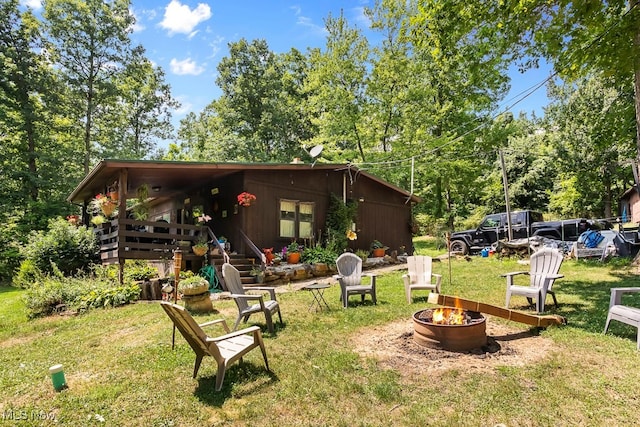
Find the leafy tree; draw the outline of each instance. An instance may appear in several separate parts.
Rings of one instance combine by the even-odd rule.
[[[88,173],[92,160],[99,155],[99,147],[94,147],[94,141],[100,142],[95,123],[97,118],[108,105],[116,100],[117,88],[117,77],[129,60],[131,53],[129,34],[134,20],[130,13],[128,0],[114,0],[106,2],[101,0],[45,0],[44,5],[44,16],[54,49],[52,53],[68,86],[71,97],[66,105],[71,115],[82,123],[83,164],[84,172]]]
[[[568,82],[595,75],[602,75],[628,85],[635,93],[635,108],[636,156],[640,158],[640,9],[637,1],[617,0],[603,2],[591,1],[579,2],[564,0],[551,2],[544,0],[507,0],[499,2],[475,2],[453,5],[455,12],[465,10],[479,17],[481,28],[496,34],[503,40],[504,52],[517,59],[523,69],[536,66],[538,58],[543,57],[553,64],[556,74]]]
[[[549,202],[550,191],[553,187],[558,171],[555,153],[539,122],[533,122],[523,117],[513,120],[501,120],[490,130],[496,135],[500,135],[505,141],[502,145],[502,157],[509,187],[509,200],[511,209],[521,209],[544,210]],[[498,153],[494,151],[495,159],[490,172],[482,179],[486,184],[483,199],[483,205],[491,212],[505,211],[505,201],[502,166]]]
[[[243,39],[229,45],[230,54],[222,60],[218,66],[219,75],[217,82],[224,94],[210,104],[199,114],[189,114],[181,123],[178,136],[188,157],[193,159],[225,161],[232,160],[259,161],[290,161],[292,157],[300,157],[302,143],[311,138],[313,128],[304,107],[303,83],[306,77],[307,64],[304,56],[294,49],[287,53],[279,55],[272,53],[264,40],[255,40],[250,43]]]
[[[312,49],[309,58],[310,67],[304,89],[308,94],[308,107],[314,124],[318,129],[318,134],[313,141],[317,143],[321,142],[328,145],[327,155],[333,154],[345,159],[366,161],[369,144],[365,141],[363,132],[366,125],[365,117],[367,109],[366,89],[368,78],[368,64],[370,57],[370,50],[367,40],[357,28],[350,28],[342,13],[337,19],[329,15],[326,20],[325,26],[328,32],[326,50]]]
[[[631,181],[632,175],[628,160],[634,156],[633,105],[633,95],[631,85],[612,77],[594,75],[580,80],[574,85],[553,86],[550,95],[554,101],[547,110],[547,120],[555,132],[554,144],[556,149],[553,155],[564,176],[557,188],[550,187],[556,195],[554,208],[560,211],[565,210],[564,206],[558,206],[558,201],[567,198],[571,199],[577,196],[570,196],[576,192],[581,201],[579,208],[571,204],[566,207],[578,212],[582,215],[613,217],[612,207]]]
[[[57,179],[62,171],[68,176],[80,176],[66,158],[72,157],[69,145],[59,137],[64,125],[58,105],[64,94],[46,54],[46,42],[41,36],[40,25],[30,11],[19,13],[18,1],[0,2],[0,66],[3,72],[0,78],[0,119],[2,148],[0,155],[4,181],[0,189],[0,217],[2,223],[7,223],[7,216],[16,217],[19,229],[40,229],[46,227],[48,215],[56,216],[70,209],[64,202],[64,196],[69,188],[67,183],[59,183]]]
[[[488,114],[507,90],[506,61],[495,49],[496,39],[491,33],[478,28],[476,16],[457,8],[449,1],[414,1],[380,0],[369,13],[373,20],[374,28],[379,29],[385,34],[381,49],[376,51],[376,83],[370,83],[372,98],[388,100],[380,103],[384,111],[400,113],[393,122],[399,131],[393,134],[392,152],[416,158],[419,166],[429,164],[428,168],[419,167],[416,172],[417,186],[425,196],[425,207],[437,217],[447,215],[450,228],[458,209],[471,201],[478,201],[478,178],[490,163],[477,163],[487,149],[495,149],[495,141],[478,136],[479,125],[490,120]],[[375,86],[383,81],[386,93]],[[395,87],[403,90],[394,89],[394,99],[388,96]],[[405,184],[409,178],[405,172]]]
[[[118,75],[117,86],[117,91],[119,102],[107,107],[108,111],[100,121],[101,129],[100,133],[110,135],[110,139],[104,142],[105,151],[112,151],[113,157],[137,159],[147,157],[156,147],[156,141],[170,139],[173,133],[173,126],[171,122],[172,110],[179,107],[179,103],[172,97],[170,86],[165,82],[163,69],[153,65],[145,56],[144,48],[138,46],[133,50],[131,59],[126,63],[123,72]]]
[[[236,153],[239,157],[251,161],[289,161],[293,155],[299,153],[300,141],[308,137],[308,124],[300,113],[298,106],[300,105],[299,82],[304,78],[305,64],[302,56],[293,49],[288,55],[277,55],[270,51],[265,40],[255,40],[250,43],[243,39],[229,45],[230,53],[228,57],[223,58],[218,67],[219,76],[216,81],[224,95],[212,106],[222,125],[235,140]]]

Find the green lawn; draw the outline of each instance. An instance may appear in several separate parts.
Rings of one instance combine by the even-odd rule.
[[[276,336],[264,335],[272,373],[265,372],[259,351],[249,354],[243,365],[234,365],[228,372],[221,392],[215,393],[215,361],[205,358],[197,379],[192,379],[194,354],[180,335],[175,350],[171,350],[171,324],[157,303],[139,303],[115,309],[97,310],[77,317],[59,316],[27,321],[18,289],[0,288],[0,425],[43,425],[184,426],[243,425],[417,426],[436,425],[493,426],[500,423],[508,426],[607,425],[639,425],[640,369],[634,329],[616,322],[606,336],[602,334],[611,287],[637,286],[637,276],[626,266],[566,261],[560,270],[566,277],[555,285],[560,308],[548,307],[548,313],[566,316],[569,325],[540,331],[540,335],[553,341],[554,350],[538,361],[521,367],[503,366],[478,371],[460,366],[443,373],[408,378],[396,370],[382,368],[377,360],[356,353],[353,342],[360,332],[401,319],[409,319],[412,313],[428,304],[422,301],[406,304],[400,270],[378,278],[378,306],[356,304],[345,311],[339,307],[339,286],[333,286],[324,294],[333,310],[317,313],[307,311],[311,295],[304,291],[279,294],[285,325],[278,325]],[[473,257],[472,261],[458,260],[434,264],[436,272],[443,274],[443,293],[503,306],[506,284],[499,274],[524,268],[513,260]],[[55,393],[47,368],[61,362],[70,388]],[[236,311],[233,301],[214,301],[215,317],[224,317],[232,325]],[[424,241],[415,242],[420,253],[436,255],[436,251]],[[526,309],[523,298],[513,299],[514,308]],[[249,321],[265,326],[260,316],[253,316]],[[515,327],[526,331],[526,326],[510,322]],[[200,322],[211,316],[195,316]],[[508,322],[491,317],[492,322]]]

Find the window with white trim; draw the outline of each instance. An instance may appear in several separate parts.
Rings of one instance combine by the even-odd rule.
[[[315,204],[312,202],[303,202],[284,199],[280,201],[280,227],[279,229],[280,237],[295,239],[296,238],[309,238],[313,237]]]

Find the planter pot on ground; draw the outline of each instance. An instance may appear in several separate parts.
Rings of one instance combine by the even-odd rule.
[[[204,293],[208,293],[208,289],[209,287],[208,283],[204,283],[204,284],[198,286],[186,288],[182,288],[181,290],[182,294],[186,296],[199,295]]]
[[[289,253],[287,256],[287,263],[292,264],[294,264],[299,263],[301,254],[298,252],[292,252],[294,253]]]
[[[373,257],[384,257],[385,255],[386,250],[384,248],[381,248],[377,249],[373,249],[372,252]]]

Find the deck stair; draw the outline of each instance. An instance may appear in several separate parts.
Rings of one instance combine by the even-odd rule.
[[[259,259],[247,257],[245,254],[229,254],[230,262],[240,273],[242,283],[245,285],[251,285],[256,284],[254,276],[251,275],[251,270],[255,267],[259,267]],[[219,278],[222,277],[222,266],[224,263],[224,259],[222,255],[210,255],[210,262],[214,267]]]

